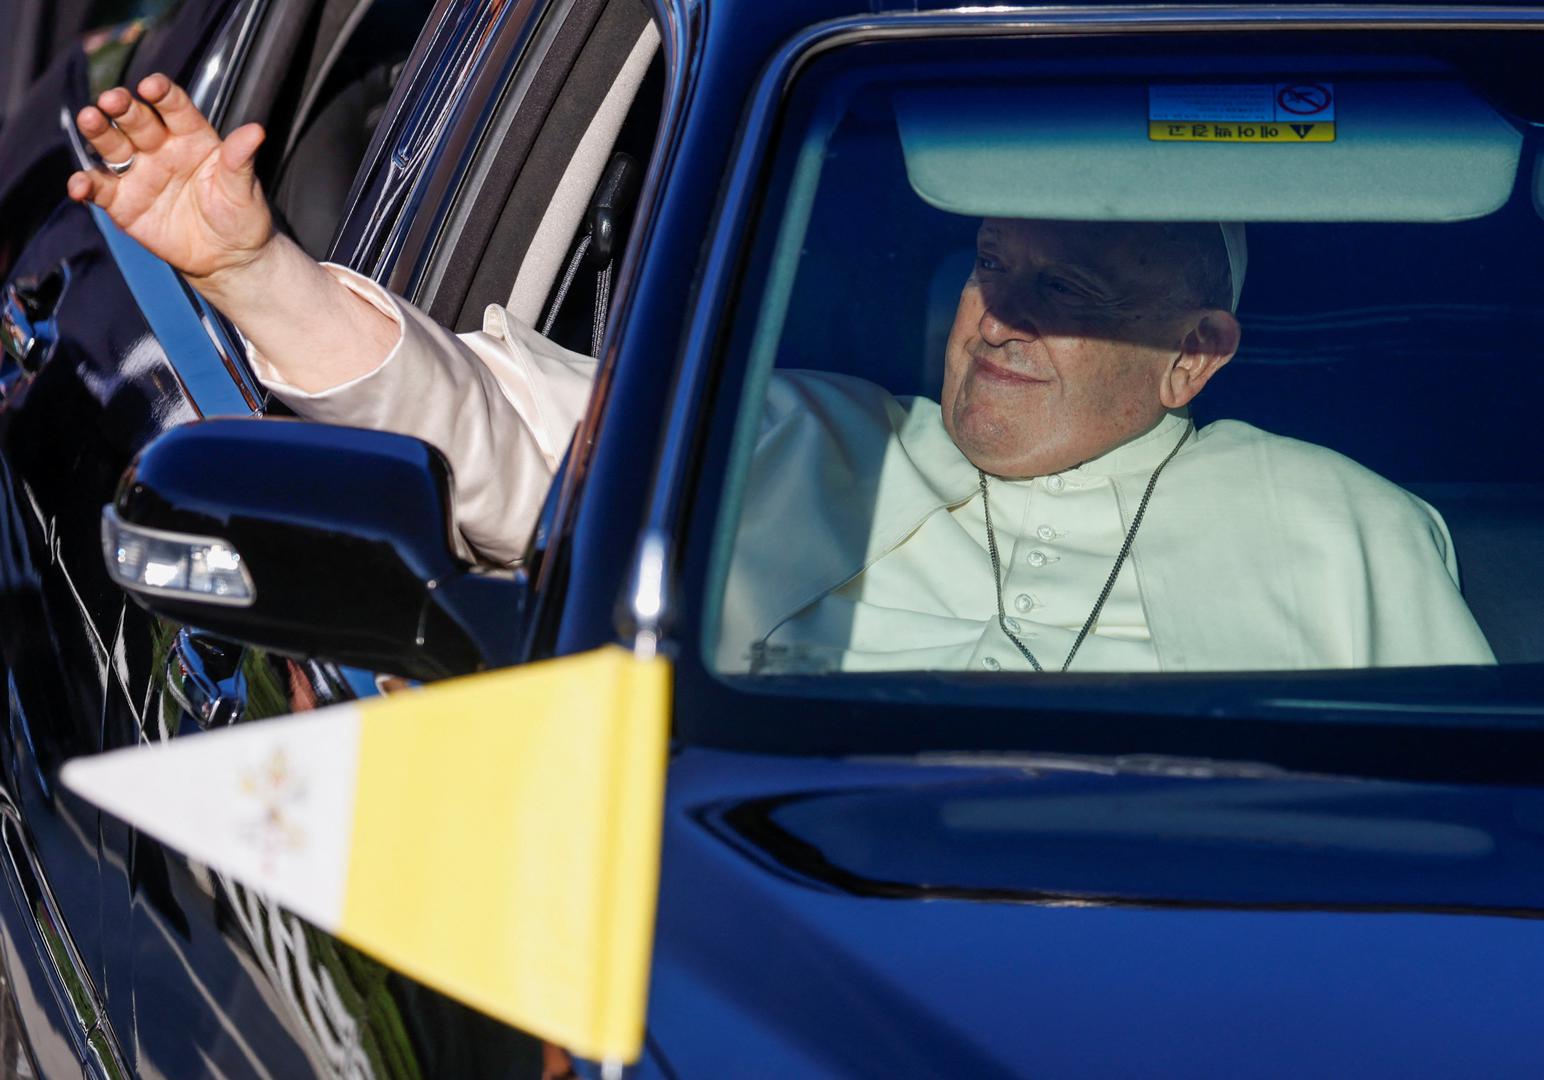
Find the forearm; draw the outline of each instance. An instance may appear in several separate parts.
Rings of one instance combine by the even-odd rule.
[[[392,343],[360,374],[311,391],[289,381],[255,348],[251,354],[254,372],[267,388],[301,416],[323,422],[395,431],[422,439],[442,450],[454,468],[456,524],[462,535],[488,560],[504,564],[518,560],[524,551],[551,479],[589,395],[595,362],[562,349],[496,309],[490,312],[483,332],[457,336],[361,275],[336,267],[321,267],[322,273],[358,304],[367,307],[390,328]]]
[[[350,290],[288,238],[276,233],[250,262],[204,278],[187,275],[188,282],[233,321],[264,360],[285,383],[307,392],[320,392],[372,372],[387,357],[401,335],[398,323]]]

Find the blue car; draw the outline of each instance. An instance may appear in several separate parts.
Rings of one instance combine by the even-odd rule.
[[[222,131],[261,118],[271,131],[258,171],[283,227],[308,251],[375,280],[454,331],[474,334],[499,307],[597,366],[594,390],[522,558],[496,566],[456,540],[456,462],[411,436],[294,421],[254,374],[240,331],[98,211],[63,200],[64,177],[93,163],[70,121],[94,90],[84,53],[65,58],[0,140],[0,274],[7,280],[0,444],[4,499],[0,626],[10,708],[0,808],[9,1069],[49,1075],[593,1075],[603,1066],[443,994],[431,971],[409,976],[59,786],[63,762],[505,668],[538,670],[619,644],[668,662],[670,741],[640,1076],[1537,1075],[1544,1063],[1533,1007],[1544,991],[1544,576],[1544,483],[1533,442],[1544,275],[1544,8],[1407,6],[990,7],[812,1],[188,1],[147,30],[107,85],[164,70],[184,83]],[[790,385],[915,404],[941,396],[962,295],[1002,269],[980,237],[982,220],[1246,228],[1249,265],[1229,259],[1242,343],[1188,410],[1195,425],[1244,423],[1340,455],[1301,491],[1276,474],[1191,527],[1307,505],[1259,551],[1144,564],[1142,588],[1201,599],[1251,663],[1183,662],[1151,601],[1123,632],[1118,560],[1103,594],[1063,605],[1029,571],[1089,558],[1075,529],[1027,515],[977,591],[986,545],[927,578],[1002,634],[940,654],[873,645],[932,609],[920,594],[875,620],[870,561],[842,571],[826,541],[843,530],[916,532],[925,521],[884,522],[848,458],[828,456],[820,511],[762,519],[765,440]],[[1376,556],[1365,579],[1345,578],[1321,538],[1397,486],[1435,568],[1431,582]],[[749,648],[736,636],[740,576],[760,561],[794,569],[756,585],[788,614]],[[245,578],[113,555],[134,540],[240,551]],[[1042,271],[1044,303],[1100,308],[1099,284]],[[1082,662],[1023,665],[1018,653],[1081,628]],[[1377,632],[1333,663],[1321,647],[1349,618]],[[1180,531],[1156,470],[1143,529]],[[1398,522],[1358,532],[1370,552],[1391,546]],[[466,831],[495,853],[506,833],[469,819]],[[599,798],[599,780],[575,774],[570,799]],[[1121,559],[1144,548],[1128,513]]]

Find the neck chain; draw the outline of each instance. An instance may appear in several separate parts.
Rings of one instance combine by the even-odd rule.
[[[1114,564],[1096,601],[1059,670],[1065,672],[1094,625],[1113,588],[1124,562],[1128,556],[1159,477],[1163,470],[1176,455],[1193,429],[1193,423],[1187,423],[1180,439],[1153,472],[1127,531]],[[1003,601],[1001,565],[990,513],[986,474],[978,469],[979,482],[983,500],[988,547],[993,571],[999,626],[1037,673],[1044,670],[1040,662],[1018,636],[1009,629]]]

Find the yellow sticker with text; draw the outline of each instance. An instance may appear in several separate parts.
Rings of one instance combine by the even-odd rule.
[[[1332,143],[1336,137],[1335,92],[1332,82],[1302,80],[1276,83],[1150,84],[1148,88],[1148,135],[1150,140],[1225,143]]]
[[[1281,124],[1272,123],[1190,122],[1149,121],[1149,139],[1153,141],[1226,142],[1258,143],[1263,142],[1332,142],[1336,139],[1334,122]]]

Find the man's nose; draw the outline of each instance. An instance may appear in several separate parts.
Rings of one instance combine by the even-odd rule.
[[[1009,309],[1004,311],[1004,305],[988,303],[984,308],[979,327],[982,339],[993,347],[1003,346],[1012,341],[1029,341],[1037,339],[1039,334],[1032,316],[1028,311]]]

